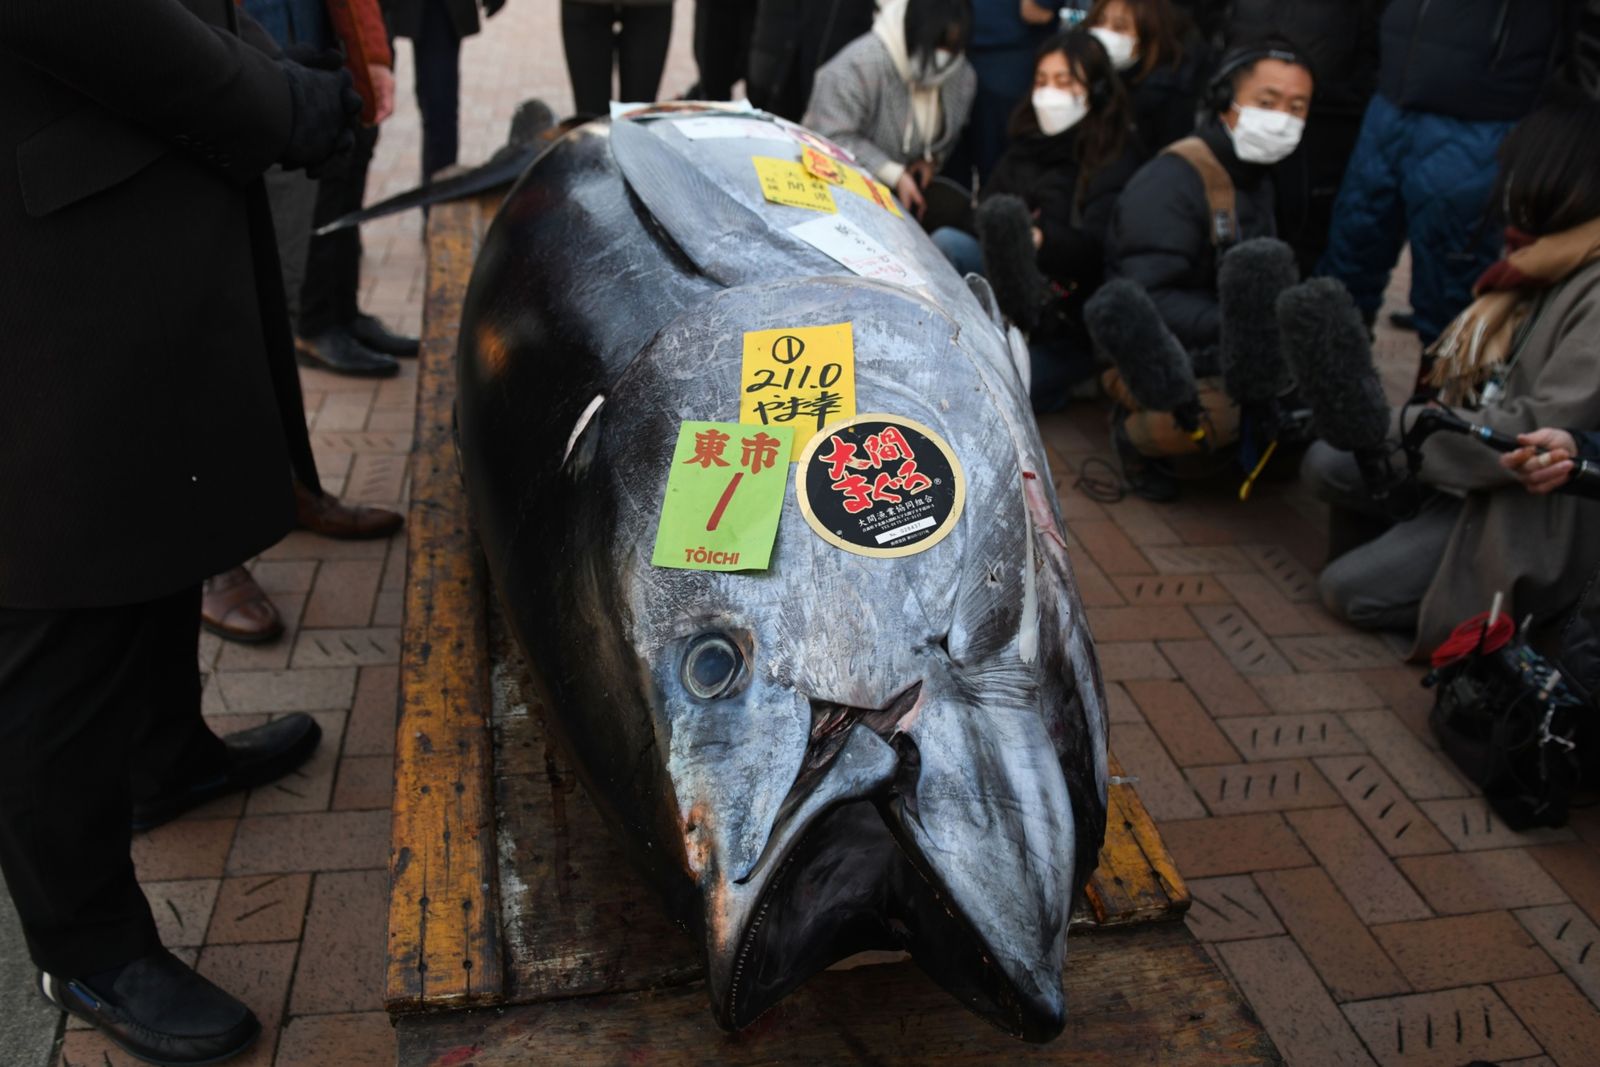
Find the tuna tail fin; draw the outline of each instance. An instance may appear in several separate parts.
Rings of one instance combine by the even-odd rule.
[[[773,280],[773,252],[781,253],[794,266],[814,265],[813,273],[837,273],[840,268],[733,198],[666,140],[652,132],[646,123],[623,119],[611,122],[610,141],[613,156],[630,188],[673,241],[704,275],[729,288]]]

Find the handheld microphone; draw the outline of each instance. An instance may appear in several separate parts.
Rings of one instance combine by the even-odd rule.
[[[985,272],[1000,308],[1024,333],[1030,333],[1036,328],[1047,291],[1047,282],[1037,266],[1037,251],[1033,243],[1033,218],[1025,202],[1015,195],[1002,194],[988,198],[976,210],[975,223],[982,250]]]
[[[1299,280],[1295,255],[1286,243],[1274,238],[1255,238],[1236,245],[1223,256],[1217,275],[1221,322],[1219,356],[1225,392],[1241,407],[1266,408],[1273,405],[1284,387],[1287,373],[1276,307],[1279,296]]]
[[[1182,429],[1192,435],[1200,433],[1201,407],[1192,365],[1187,352],[1168,328],[1143,287],[1128,279],[1118,279],[1105,283],[1084,305],[1084,322],[1096,347],[1110,358],[1132,395],[1145,410],[1170,412]]]
[[[1506,454],[1523,447],[1515,437],[1482,425],[1472,423],[1447,408],[1427,407],[1419,411],[1412,425],[1404,434],[1404,443],[1408,453],[1419,456],[1422,442],[1433,433],[1443,431],[1469,436],[1499,453]],[[1600,500],[1600,465],[1591,460],[1573,459],[1573,468],[1567,479],[1555,492],[1596,500]]]
[[[1305,401],[1311,409],[1314,430],[1331,446],[1353,454],[1371,497],[1398,518],[1413,513],[1417,497],[1416,480],[1406,471],[1396,471],[1392,462],[1393,448],[1389,441],[1391,413],[1372,359],[1370,343],[1362,317],[1345,287],[1333,278],[1314,278],[1285,290],[1277,300],[1276,312],[1282,335],[1283,351]]]

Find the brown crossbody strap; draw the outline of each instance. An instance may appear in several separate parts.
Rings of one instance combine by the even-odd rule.
[[[1230,177],[1209,146],[1200,137],[1193,136],[1179,140],[1163,149],[1163,154],[1172,154],[1185,160],[1198,174],[1202,180],[1211,218],[1210,238],[1213,245],[1220,248],[1231,245],[1238,240],[1238,234],[1235,189]]]

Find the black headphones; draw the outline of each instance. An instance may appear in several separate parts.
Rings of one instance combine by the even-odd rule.
[[[1242,70],[1264,59],[1273,59],[1311,69],[1310,62],[1287,42],[1279,40],[1268,40],[1235,46],[1225,52],[1217,70],[1208,83],[1204,103],[1209,112],[1219,114],[1229,109],[1234,99],[1233,78]]]

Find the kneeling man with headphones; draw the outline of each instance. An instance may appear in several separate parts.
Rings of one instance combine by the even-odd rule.
[[[1107,238],[1107,277],[1128,282],[1102,289],[1097,344],[1116,366],[1103,378],[1108,394],[1122,406],[1113,427],[1126,478],[1135,492],[1152,499],[1172,499],[1178,490],[1169,470],[1151,459],[1200,452],[1232,443],[1239,435],[1239,399],[1223,390],[1221,341],[1228,312],[1271,315],[1273,292],[1295,282],[1292,256],[1277,270],[1278,256],[1266,256],[1267,270],[1235,271],[1242,300],[1230,303],[1225,292],[1219,296],[1219,265],[1230,248],[1246,240],[1275,236],[1272,166],[1297,148],[1312,98],[1313,79],[1308,60],[1289,42],[1271,39],[1230,49],[1209,85],[1205,113],[1194,135],[1167,146],[1136,173],[1120,196]],[[1177,377],[1198,383],[1185,412],[1150,401]]]

